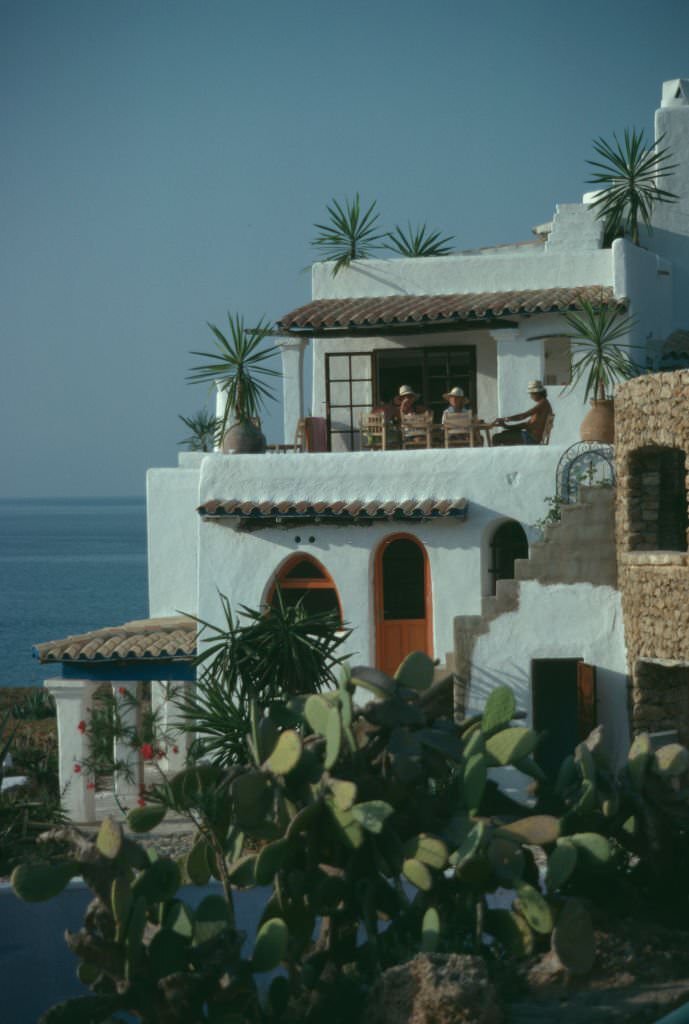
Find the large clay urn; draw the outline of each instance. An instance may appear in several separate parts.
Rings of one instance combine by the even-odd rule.
[[[610,444],[614,444],[614,399],[594,399],[589,402],[591,407],[584,418],[580,427],[580,436],[582,441],[589,442],[596,442]]]
[[[266,453],[266,439],[260,429],[249,420],[241,420],[233,423],[223,435],[222,449],[223,453],[247,454]]]

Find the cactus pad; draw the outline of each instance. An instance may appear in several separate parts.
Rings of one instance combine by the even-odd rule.
[[[109,817],[103,819],[96,841],[97,848],[102,855],[112,860],[116,859],[122,849],[123,843],[123,831],[121,825]]]
[[[273,750],[265,764],[266,769],[276,775],[287,775],[297,766],[301,758],[302,750],[302,739],[296,731],[288,729],[281,733]]]
[[[490,735],[506,728],[514,717],[516,710],[516,703],[512,690],[506,685],[496,687],[490,692],[484,708],[481,726],[481,730],[484,735]]]
[[[138,807],[130,810],[127,816],[127,823],[132,832],[139,833],[144,833],[148,832],[159,825],[165,817],[167,810],[163,805],[148,804],[144,807]]]
[[[251,965],[254,972],[260,973],[272,970],[277,967],[286,955],[288,940],[288,929],[285,921],[280,918],[272,918],[264,922],[257,933]]]
[[[375,834],[379,834],[382,830],[386,819],[393,813],[393,807],[388,803],[381,800],[373,800],[356,804],[351,808],[351,812],[355,820],[357,821],[368,831]]]
[[[424,691],[432,685],[434,673],[434,665],[432,659],[422,651],[413,651],[402,661],[395,674],[395,678],[400,686],[419,691]]]
[[[497,765],[504,766],[511,764],[524,758],[533,752],[539,741],[538,734],[529,728],[523,727],[509,727],[490,736],[486,739],[486,751]]]
[[[589,973],[595,961],[595,943],[594,930],[589,913],[579,900],[568,900],[560,912],[551,937],[551,946],[565,968],[572,974],[579,975]]]
[[[517,887],[517,899],[514,905],[524,917],[533,930],[542,934],[549,934],[553,926],[553,920],[551,908],[539,891],[527,883],[523,882]]]
[[[421,952],[427,953],[434,952],[437,948],[440,935],[440,920],[438,912],[435,907],[429,907],[426,911],[422,920],[421,937]]]
[[[428,867],[421,861],[415,858],[408,858],[403,861],[402,870],[404,875],[414,886],[423,891],[429,891],[432,887],[432,876]]]
[[[79,865],[74,861],[43,864],[37,863],[22,863],[15,868],[11,876],[11,883],[15,893],[22,900],[28,902],[38,902],[51,899],[62,891],[73,877],[79,873]]]

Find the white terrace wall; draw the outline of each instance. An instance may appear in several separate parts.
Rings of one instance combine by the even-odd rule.
[[[544,515],[544,498],[553,493],[556,464],[563,450],[553,446],[495,449],[465,449],[377,453],[241,456],[207,456],[202,460],[199,502],[236,498],[246,501],[300,501],[447,499],[468,498],[468,520],[448,519],[416,524],[406,521],[361,527],[324,524],[288,529],[275,528],[243,533],[228,523],[203,522],[199,534],[199,618],[216,623],[221,615],[219,592],[226,595],[235,609],[240,603],[256,608],[264,599],[277,571],[287,557],[301,551],[319,560],[332,578],[339,593],[345,619],[354,629],[349,648],[360,662],[375,662],[374,637],[373,569],[375,552],[382,539],[393,533],[411,533],[427,547],[432,582],[434,654],[442,660],[453,648],[453,619],[458,614],[479,614],[484,589],[486,538],[505,517],[517,520],[533,535],[529,525]]]

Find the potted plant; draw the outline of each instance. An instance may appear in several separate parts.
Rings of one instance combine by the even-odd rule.
[[[219,420],[218,433],[222,440],[222,451],[242,454],[266,452],[266,440],[260,428],[258,417],[263,399],[275,397],[265,378],[280,376],[279,372],[265,364],[278,352],[275,346],[263,348],[262,343],[271,333],[270,327],[262,318],[256,327],[245,328],[243,317],[228,313],[229,331],[227,335],[222,333],[216,325],[208,324],[215,338],[215,351],[210,353],[194,351],[190,354],[202,357],[205,362],[192,368],[187,379],[189,383],[212,382],[227,395],[223,416]],[[232,420],[228,429],[230,415]]]
[[[575,333],[569,335],[571,342],[571,379],[568,389],[584,381],[584,401],[589,401],[591,406],[580,427],[580,436],[583,441],[596,441],[610,444],[614,443],[614,408],[612,396],[615,384],[638,374],[640,370],[629,355],[628,351],[617,344],[617,340],[628,333],[636,323],[634,316],[622,316],[617,309],[598,308],[589,302],[583,300],[581,313],[568,312],[563,314],[566,321]]]

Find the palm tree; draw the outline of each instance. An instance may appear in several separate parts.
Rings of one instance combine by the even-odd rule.
[[[608,245],[615,237],[628,234],[634,244],[639,245],[639,220],[651,231],[651,216],[655,202],[671,203],[678,199],[677,195],[660,187],[658,181],[669,176],[678,165],[670,162],[672,157],[668,149],[660,146],[664,136],[659,137],[653,149],[646,146],[643,131],[625,129],[623,143],[613,134],[612,144],[600,137],[593,142],[594,149],[600,160],[587,160],[596,170],[587,183],[597,186],[599,191],[592,205],[605,224],[605,240]]]
[[[384,248],[397,253],[403,256],[415,258],[448,255],[452,250],[450,243],[454,240],[453,236],[441,238],[439,232],[428,232],[425,222],[414,230],[408,222],[407,233],[397,224],[392,232],[388,232],[385,236],[389,241],[384,244]]]
[[[327,224],[313,224],[321,233],[312,242],[313,246],[322,251],[324,260],[334,261],[333,276],[356,259],[368,259],[373,251],[380,248],[380,240],[385,236],[377,230],[378,215],[375,199],[362,214],[359,193],[357,192],[353,201],[345,200],[343,206],[335,199],[326,207],[329,219]]]
[[[182,415],[178,417],[191,432],[189,436],[177,444],[186,445],[188,450],[207,452],[213,449],[219,437],[221,421],[204,408],[192,416],[186,417]]]
[[[581,313],[567,312],[562,315],[574,332],[571,336],[572,360],[570,389],[584,379],[585,385],[584,402],[590,399],[603,400],[610,396],[616,382],[636,376],[640,371],[625,349],[616,344],[617,339],[628,333],[636,323],[635,317],[621,315],[618,310],[595,307],[592,303],[583,300]]]
[[[224,335],[217,326],[207,323],[215,338],[215,352],[192,351],[192,355],[201,356],[206,362],[192,367],[187,379],[189,383],[212,382],[224,390],[227,398],[223,415],[217,430],[227,446],[229,434],[227,427],[230,412],[234,418],[232,429],[241,428],[239,435],[243,437],[241,445],[250,445],[244,450],[265,451],[265,439],[253,421],[257,419],[263,401],[275,397],[265,378],[280,377],[280,372],[264,364],[279,351],[274,345],[268,348],[262,347],[264,340],[272,334],[271,326],[262,318],[256,327],[245,328],[243,316],[228,313],[229,333]]]

